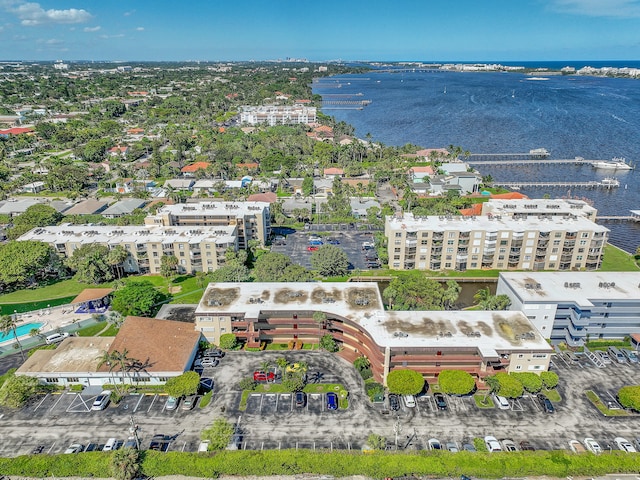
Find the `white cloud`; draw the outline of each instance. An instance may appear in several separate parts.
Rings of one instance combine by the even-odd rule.
[[[137,26],[136,31],[143,31],[145,30],[144,27],[138,27]]]
[[[101,26],[97,26],[93,27],[86,27],[82,30],[85,32],[95,32],[100,30],[101,28]]]
[[[128,11],[123,14],[123,16],[130,16],[132,15],[136,12],[135,8],[134,10]]]
[[[104,34],[100,35],[100,38],[106,39],[115,38],[121,38],[125,36],[125,35],[121,33],[122,34],[118,34],[110,35]]]
[[[23,26],[36,26],[48,24],[66,24],[83,23],[88,21],[93,17],[90,13],[83,9],[72,8],[63,10],[57,9],[51,9],[45,10],[39,3],[31,2],[19,2],[9,0],[2,3],[4,9],[14,14],[20,19]]]
[[[640,0],[551,0],[551,8],[558,12],[579,15],[597,17],[606,17],[623,18],[640,17]]]

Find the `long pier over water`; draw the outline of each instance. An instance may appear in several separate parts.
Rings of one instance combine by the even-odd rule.
[[[531,165],[554,164],[576,164],[574,165],[592,164],[601,160],[591,160],[581,158],[569,159],[550,159],[546,158],[538,159],[521,159],[503,160],[469,160],[465,162],[471,165],[493,165],[510,166]]]

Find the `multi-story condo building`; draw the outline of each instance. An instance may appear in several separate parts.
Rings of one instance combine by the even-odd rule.
[[[145,224],[150,225],[200,227],[226,226],[231,225],[237,227],[238,247],[243,249],[247,248],[249,240],[258,240],[263,247],[266,243],[270,233],[270,204],[266,202],[210,202],[204,202],[169,205],[161,207],[155,215],[145,218]]]
[[[516,218],[527,218],[531,216],[536,216],[542,218],[549,218],[557,216],[566,217],[578,216],[583,217],[595,222],[597,213],[597,209],[582,200],[567,199],[521,199],[513,200],[492,199],[482,204],[482,215],[500,216]]]
[[[50,244],[58,254],[67,257],[72,256],[75,249],[87,244],[102,244],[112,249],[119,245],[123,246],[131,255],[121,264],[124,272],[160,274],[161,258],[166,255],[174,255],[178,260],[178,272],[183,273],[193,273],[199,271],[213,271],[224,264],[226,249],[238,250],[236,226],[197,227],[131,226],[93,226],[65,224],[57,226],[39,227],[24,234],[18,240],[36,240]]]
[[[560,272],[505,272],[500,274],[496,293],[508,295],[511,300],[510,309],[523,312],[543,336],[555,344],[564,342],[572,346],[581,346],[589,339],[622,339],[626,336],[640,332],[640,272],[582,272],[578,273]]]
[[[535,217],[519,218],[488,216],[469,217],[457,216],[436,216],[416,217],[410,213],[401,216],[386,216],[385,232],[388,242],[389,267],[398,270],[456,270],[463,271],[469,269],[568,270],[595,270],[600,267],[603,249],[607,241],[609,230],[583,217],[556,216],[545,218]]]
[[[364,355],[369,359],[375,380],[384,382],[388,373],[395,368],[411,368],[432,379],[445,369],[465,370],[478,378],[500,372],[540,372],[548,369],[552,349],[524,315],[516,311],[385,311],[377,284],[350,282],[343,283],[213,283],[208,286],[196,310],[195,328],[213,343],[218,343],[222,334],[231,333],[244,340],[249,347],[258,347],[267,342],[280,343],[290,342],[318,343],[321,337],[328,334],[341,346],[340,355],[350,361]],[[314,317],[315,312],[323,312],[323,318]]]
[[[286,106],[268,105],[263,106],[240,106],[240,123],[253,125],[260,124],[266,124],[271,126],[278,125],[307,124],[316,122],[316,107],[301,105]]]

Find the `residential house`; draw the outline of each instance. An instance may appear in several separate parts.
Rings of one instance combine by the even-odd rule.
[[[327,178],[332,179],[337,177],[340,178],[344,177],[344,170],[341,168],[333,167],[329,167],[331,168],[326,168],[323,170],[323,174],[325,178]]]
[[[115,218],[123,216],[132,214],[136,209],[142,209],[145,205],[147,201],[140,199],[132,198],[130,199],[124,199],[117,202],[112,205],[103,211],[102,215],[107,218]]]
[[[22,191],[26,193],[36,194],[44,190],[45,189],[45,185],[43,181],[35,181],[37,182],[33,182],[23,185],[22,187]]]
[[[208,162],[195,162],[191,164],[186,166],[181,169],[181,172],[184,177],[193,177],[198,170],[206,170],[211,164]]]

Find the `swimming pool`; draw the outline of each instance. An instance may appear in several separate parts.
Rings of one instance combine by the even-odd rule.
[[[35,328],[40,328],[44,323],[40,323],[32,322],[34,323],[29,323],[21,325],[16,328],[16,333],[17,337],[22,337],[20,336],[28,335],[31,330]],[[0,343],[5,341],[14,339],[13,331],[11,331],[6,335],[0,333]]]

